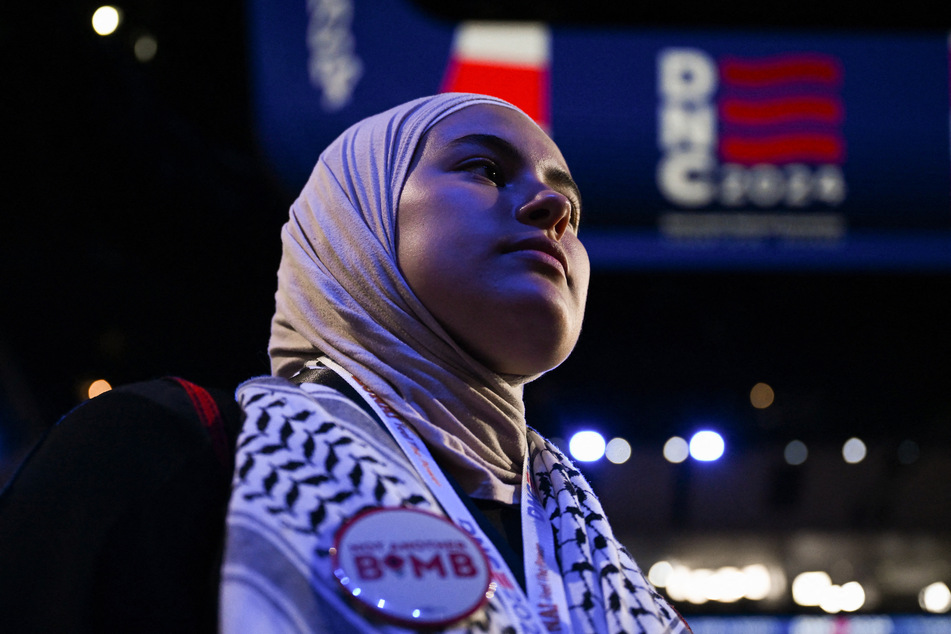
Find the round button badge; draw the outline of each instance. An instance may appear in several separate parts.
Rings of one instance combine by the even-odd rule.
[[[415,627],[431,627],[444,626],[467,617],[484,604],[490,580],[490,571],[486,557],[477,543],[471,536],[445,518],[417,509],[375,509],[359,515],[349,521],[338,531],[332,556],[335,575],[347,594],[374,613],[390,621]]]

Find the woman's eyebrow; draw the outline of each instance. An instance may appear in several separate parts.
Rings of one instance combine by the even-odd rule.
[[[447,144],[450,148],[465,145],[472,145],[490,148],[507,160],[524,162],[524,156],[518,148],[507,140],[493,134],[475,133],[453,139]],[[549,184],[569,190],[580,207],[581,201],[580,189],[567,171],[557,167],[550,167],[545,170],[544,176]]]

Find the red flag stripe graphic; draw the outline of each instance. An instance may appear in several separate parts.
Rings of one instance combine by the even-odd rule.
[[[722,138],[720,145],[720,153],[723,161],[749,165],[763,163],[783,164],[793,162],[822,163],[842,163],[845,155],[845,141],[837,135],[804,133],[802,134],[786,134],[752,138],[731,136]]]
[[[496,63],[481,63],[469,60],[461,60],[451,59],[440,92],[470,92],[494,95],[516,105],[541,125],[548,125],[550,108],[547,100],[549,93],[549,76],[547,68]]]
[[[803,83],[840,84],[842,76],[842,70],[838,60],[830,56],[810,54],[780,56],[758,60],[751,60],[732,57],[728,57],[720,59],[720,76],[724,83],[738,86],[761,87],[780,84]]]
[[[551,122],[550,103],[550,85],[551,35],[547,25],[533,22],[513,23],[461,22],[455,30],[451,53],[440,89],[441,92],[472,92],[492,95],[506,100],[521,108],[541,126],[548,130]]]
[[[844,117],[844,110],[840,101],[836,98],[804,96],[765,100],[747,100],[731,98],[722,99],[719,104],[721,120],[727,123],[751,125],[771,125],[805,121],[829,124],[840,124]]]

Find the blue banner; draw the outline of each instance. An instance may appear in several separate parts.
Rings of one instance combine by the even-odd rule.
[[[629,268],[814,268],[951,269],[951,131],[949,127],[949,52],[947,33],[884,34],[712,31],[679,32],[636,29],[555,26],[539,23],[446,22],[425,14],[407,0],[310,0],[306,3],[253,1],[249,7],[253,90],[259,138],[269,160],[290,190],[300,189],[322,148],[353,122],[407,100],[443,90],[486,92],[514,101],[546,128],[562,149],[585,198],[584,238],[595,266]]]

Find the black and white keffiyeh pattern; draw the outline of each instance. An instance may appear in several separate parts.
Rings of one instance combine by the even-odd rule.
[[[531,472],[542,503],[549,516],[556,543],[557,555],[566,589],[573,626],[577,632],[674,632],[689,631],[679,615],[649,583],[627,550],[615,538],[600,503],[582,474],[560,450],[530,427],[528,432]]]
[[[332,574],[329,552],[337,531],[347,519],[369,508],[413,507],[443,514],[436,501],[382,426],[340,393],[323,385],[305,384],[299,388],[281,379],[260,379],[243,384],[237,395],[247,418],[239,440],[222,583],[222,628],[224,632],[405,631],[361,614],[344,599]],[[530,429],[528,438],[533,476],[556,539],[557,556],[566,586],[573,628],[576,632],[661,634],[687,631],[675,611],[652,589],[624,548],[616,542],[598,501],[580,472],[549,442]],[[514,632],[515,619],[496,595],[483,610],[446,631],[473,632]]]

